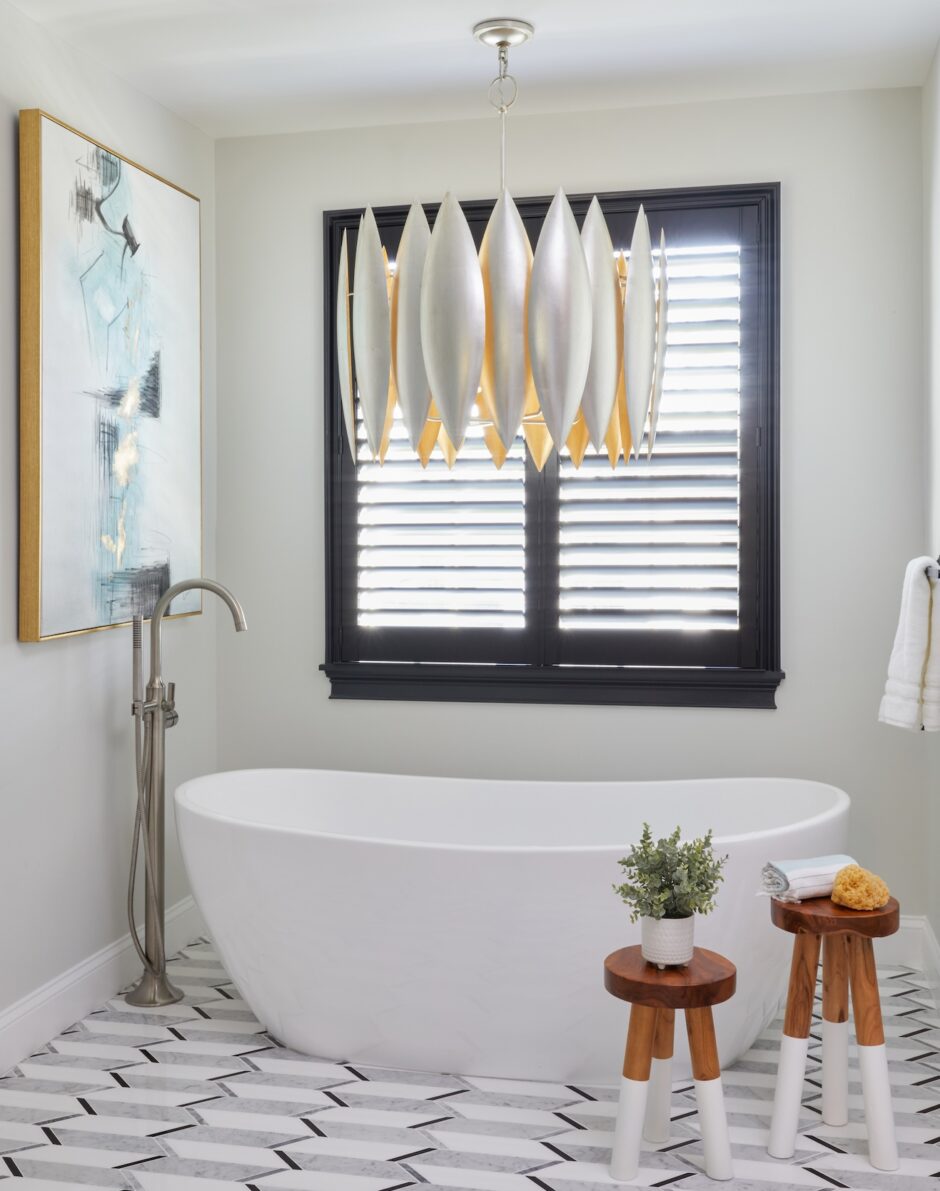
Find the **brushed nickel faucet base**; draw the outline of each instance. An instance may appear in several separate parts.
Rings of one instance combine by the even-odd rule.
[[[143,1007],[159,1007],[179,1002],[184,996],[183,992],[172,985],[165,973],[154,973],[146,969],[139,981],[124,997],[127,1004]]]
[[[200,578],[174,584],[156,601],[151,620],[151,675],[144,694],[142,678],[142,617],[133,617],[133,691],[132,712],[135,722],[135,748],[137,787],[137,805],[127,899],[127,914],[131,938],[145,971],[135,986],[124,996],[128,1005],[151,1007],[178,1003],[184,995],[167,979],[164,928],[166,731],[179,722],[175,702],[175,683],[165,683],[162,674],[162,624],[173,598],[193,588],[214,593],[227,604],[239,633],[247,627],[242,607],[226,588],[214,581]],[[138,936],[134,900],[138,859],[142,847],[144,862],[144,942]]]

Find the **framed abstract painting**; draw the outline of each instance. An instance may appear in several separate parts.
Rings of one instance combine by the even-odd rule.
[[[21,343],[20,348],[20,640],[37,641],[126,624],[136,613],[148,617],[163,590],[180,579],[202,575],[202,438],[199,199],[39,110],[20,112]],[[174,602],[175,615],[200,612],[200,593],[190,591]]]

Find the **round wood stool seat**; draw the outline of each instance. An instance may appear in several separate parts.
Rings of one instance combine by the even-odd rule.
[[[820,897],[797,903],[789,903],[771,899],[771,917],[774,925],[791,933],[804,932],[819,935],[838,933],[849,933],[868,938],[883,938],[896,933],[899,928],[900,909],[898,901],[893,896],[884,907],[874,910],[854,910],[835,904],[829,897]]]
[[[661,970],[643,958],[640,945],[614,951],[605,961],[605,989],[613,995],[632,1004],[658,1008],[683,1009],[711,1006],[726,1001],[734,994],[736,985],[736,968],[728,959],[712,951],[696,948],[691,962],[686,966]]]
[[[669,1141],[671,1094],[671,1071],[676,1010],[684,1010],[708,1177],[727,1181],[733,1174],[712,1007],[732,997],[736,984],[736,968],[729,960],[714,952],[697,947],[688,966],[662,969],[644,959],[639,945],[612,952],[603,963],[606,991],[631,1005],[610,1169],[613,1180],[631,1183],[638,1173],[641,1138],[659,1145]]]
[[[790,975],[768,1150],[773,1158],[790,1158],[795,1151],[821,950],[823,963],[822,1016],[822,1120],[827,1126],[844,1127],[848,1121],[849,993],[853,1005],[858,1057],[865,1111],[870,1163],[883,1172],[899,1169],[884,1033],[872,940],[894,934],[899,928],[899,903],[893,898],[881,909],[868,911],[847,909],[823,897],[792,904],[771,898],[771,919],[775,926],[794,935]]]

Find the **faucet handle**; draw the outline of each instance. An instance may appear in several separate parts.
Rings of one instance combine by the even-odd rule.
[[[170,728],[176,725],[179,719],[179,715],[175,708],[175,682],[169,682],[166,686],[166,693],[163,706],[165,715],[164,720],[166,728]]]

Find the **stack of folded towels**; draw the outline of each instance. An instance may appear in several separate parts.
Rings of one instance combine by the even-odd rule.
[[[845,855],[831,855],[819,857],[769,862],[762,869],[762,887],[759,892],[770,895],[782,901],[799,902],[805,899],[828,896],[832,894],[836,876],[844,867],[856,864],[852,857]]]

